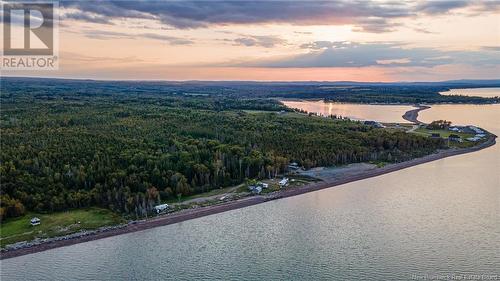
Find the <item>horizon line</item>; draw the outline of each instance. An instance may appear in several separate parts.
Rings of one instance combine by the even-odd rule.
[[[1,75],[0,79],[5,78],[37,79],[68,80],[88,81],[103,82],[165,82],[178,83],[201,82],[223,82],[238,83],[236,82],[247,83],[344,83],[377,84],[412,83],[426,83],[465,82],[478,82],[482,81],[487,82],[495,82],[500,83],[500,79],[472,79],[464,78],[447,80],[431,81],[393,81],[389,82],[385,81],[364,81],[342,80],[208,80],[198,79],[176,80],[146,79],[111,79],[79,78],[36,76],[9,76]]]

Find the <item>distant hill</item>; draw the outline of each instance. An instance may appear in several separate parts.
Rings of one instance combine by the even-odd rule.
[[[41,78],[4,77],[1,84],[2,92],[8,93],[14,90],[26,90],[39,91],[45,95],[54,95],[57,91],[75,95],[101,93],[125,95],[142,94],[154,94],[180,97],[188,95],[219,96],[228,99],[251,99],[278,98],[313,99],[321,99],[340,102],[365,103],[403,103],[407,104],[424,103],[468,103],[479,104],[500,102],[500,97],[492,98],[457,96],[446,96],[438,93],[457,88],[467,88],[500,87],[500,80],[455,80],[435,82],[356,82],[348,81],[326,82],[317,81],[303,82],[268,82],[246,81],[113,81]]]

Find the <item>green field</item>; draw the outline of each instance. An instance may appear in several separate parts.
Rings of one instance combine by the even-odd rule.
[[[237,189],[239,187],[233,186],[229,186],[231,187],[220,188],[209,191],[203,193],[187,196],[182,196],[179,201],[179,199],[175,198],[171,198],[167,200],[163,200],[162,203],[167,203],[169,204],[182,202],[187,201],[192,199],[201,198],[219,195],[230,193]],[[241,184],[237,186],[244,186]]]
[[[444,138],[448,138],[450,134],[454,134],[459,136],[463,139],[465,140],[467,138],[472,137],[475,135],[473,134],[463,133],[455,132],[448,130],[431,130],[424,128],[418,128],[412,133],[414,133],[426,136],[430,136],[434,133],[436,133],[440,134],[440,137]]]
[[[429,137],[434,133],[439,133],[441,138],[448,138],[450,134],[454,134],[459,136],[462,138],[463,142],[449,142],[449,146],[452,147],[463,148],[470,147],[476,145],[476,142],[472,142],[467,140],[467,138],[474,137],[474,134],[467,133],[463,133],[446,130],[431,130],[421,127],[412,132],[412,133]],[[480,142],[483,142],[487,138],[483,138]]]
[[[109,225],[114,225],[125,222],[122,217],[108,210],[99,208],[86,208],[88,209],[71,210],[66,212],[62,212],[49,214],[44,214],[30,213],[18,218],[9,219],[1,223],[0,232],[0,247],[17,242],[32,240],[36,238],[43,238],[59,236],[77,232],[84,229],[90,230]],[[37,217],[41,219],[41,224],[37,226],[31,226],[30,221],[32,217]]]

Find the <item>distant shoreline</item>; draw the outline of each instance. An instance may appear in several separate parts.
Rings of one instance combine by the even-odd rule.
[[[350,177],[341,179],[328,180],[317,183],[313,183],[299,187],[279,191],[265,195],[257,195],[211,206],[188,209],[142,221],[138,221],[119,228],[114,228],[109,230],[75,238],[66,240],[60,240],[48,243],[44,243],[30,247],[4,251],[0,254],[0,259],[7,259],[71,245],[143,230],[176,223],[219,213],[246,207],[270,201],[302,194],[328,188],[385,174],[429,162],[449,157],[481,150],[494,145],[496,142],[496,136],[492,134],[488,140],[474,147],[466,148],[444,150],[433,154],[403,162],[392,164],[379,168],[364,171]]]

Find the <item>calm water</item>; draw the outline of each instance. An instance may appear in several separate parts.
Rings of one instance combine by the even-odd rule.
[[[311,193],[158,228],[56,249],[1,261],[1,280],[266,280],[410,280],[414,277],[454,274],[500,274],[500,149],[498,145],[475,153],[448,158],[377,177]],[[477,124],[500,136],[500,105],[483,106],[447,105],[434,107],[422,113],[423,120],[448,119],[456,122]]]
[[[413,109],[413,106],[401,105],[374,105],[360,104],[340,103],[317,101],[281,101],[287,106],[293,108],[297,108],[311,112],[316,112],[326,116],[334,114],[349,118],[355,120],[374,120],[382,122],[408,122],[401,118],[406,111]]]
[[[500,88],[478,88],[474,89],[451,89],[450,91],[442,92],[439,94],[446,95],[457,95],[472,96],[489,97],[493,97],[500,96]]]

